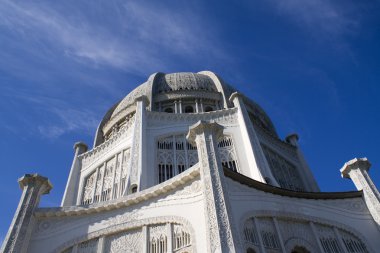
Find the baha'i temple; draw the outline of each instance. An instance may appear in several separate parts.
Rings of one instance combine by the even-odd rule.
[[[102,119],[95,135],[93,147],[89,150],[86,144],[79,142],[74,144],[75,154],[60,207],[39,208],[40,195],[49,193],[52,186],[48,179],[38,174],[28,174],[19,179],[22,195],[15,215],[1,249],[5,253],[107,253],[111,252],[178,253],[232,252],[245,253],[380,253],[380,195],[368,173],[370,162],[365,158],[357,158],[345,163],[341,170],[342,177],[351,179],[358,191],[346,192],[321,192],[303,155],[295,133],[282,140],[278,135],[269,117],[260,106],[226,83],[213,72],[204,71],[197,73],[155,73],[109,110]]]

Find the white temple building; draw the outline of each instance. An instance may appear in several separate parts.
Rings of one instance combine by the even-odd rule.
[[[368,173],[370,162],[365,158],[353,159],[345,164],[341,170],[342,176],[352,180],[358,191],[346,192],[320,192],[319,188],[297,142],[298,138],[294,133],[283,140],[278,136],[270,119],[260,106],[227,84],[213,72],[204,71],[197,73],[155,73],[109,110],[102,119],[96,133],[93,147],[88,150],[87,145],[81,142],[74,144],[75,153],[61,207],[43,208],[39,207],[40,196],[48,193],[52,187],[48,179],[36,174],[26,175],[19,179],[22,194],[19,205],[1,249],[5,253],[107,253],[111,252],[176,253],[234,252],[247,253],[380,253],[380,195]]]

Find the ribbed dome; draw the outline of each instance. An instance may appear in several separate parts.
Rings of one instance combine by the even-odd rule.
[[[202,74],[187,72],[181,72],[179,73],[165,74],[159,76],[154,89],[154,93],[160,93],[173,91],[184,90],[199,90],[214,91],[218,91],[213,81],[209,76]]]

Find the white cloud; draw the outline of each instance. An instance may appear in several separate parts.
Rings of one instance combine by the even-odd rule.
[[[113,7],[106,10],[97,10],[96,4],[89,4],[87,9],[82,12],[74,12],[67,6],[52,7],[47,4],[33,4],[29,2],[4,0],[0,4],[0,29],[5,27],[12,31],[24,37],[24,45],[17,45],[21,47],[30,47],[32,41],[39,46],[40,54],[49,53],[47,49],[52,47],[61,49],[65,56],[86,64],[91,64],[95,66],[102,65],[122,69],[128,72],[141,72],[143,68],[145,72],[162,68],[166,65],[160,56],[162,50],[167,50],[171,53],[194,57],[200,51],[212,54],[216,57],[225,57],[224,52],[216,47],[215,41],[211,41],[210,30],[206,33],[201,29],[202,25],[194,13],[182,11],[180,16],[173,11],[162,7],[148,5],[141,2],[134,2],[120,3],[112,0]],[[98,15],[98,19],[91,18],[88,14],[93,12]],[[101,23],[101,19],[111,19]],[[51,55],[42,58],[48,59]]]

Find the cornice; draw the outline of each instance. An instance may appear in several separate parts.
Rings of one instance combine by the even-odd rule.
[[[220,100],[222,95],[218,92],[213,91],[197,90],[191,90],[193,91],[187,90],[178,90],[169,92],[161,93],[156,93],[154,96],[154,102],[160,102],[169,100],[180,99],[191,98],[219,100],[219,98]]]
[[[225,109],[215,111],[199,113],[185,113],[177,114],[173,113],[157,112],[147,111],[148,126],[156,125],[156,121],[160,125],[162,125],[162,122],[178,122],[195,123],[199,121],[212,121],[223,124],[228,125],[236,124],[237,116],[237,112],[238,108],[231,108]]]
[[[296,198],[309,199],[341,199],[358,198],[362,198],[363,194],[362,191],[335,192],[303,192],[293,191],[269,185],[252,179],[236,172],[234,172],[228,169],[224,168],[224,175],[242,184],[261,191],[277,195]]]
[[[39,218],[42,217],[53,217],[76,216],[80,215],[97,213],[107,211],[138,204],[138,203],[146,201],[158,196],[164,194],[185,184],[200,175],[200,169],[199,165],[194,165],[193,167],[178,175],[162,183],[137,193],[136,193],[106,202],[102,202],[93,204],[86,206],[83,205],[79,206],[75,206],[52,208],[38,208],[35,213],[35,216]]]

